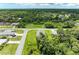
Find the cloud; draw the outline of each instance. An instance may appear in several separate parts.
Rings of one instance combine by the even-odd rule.
[[[17,5],[26,6],[47,6],[51,4],[47,3],[16,3]]]
[[[9,4],[5,3],[1,3],[3,4],[0,4],[0,8],[79,8],[79,4],[77,3],[7,3]]]
[[[74,6],[77,7],[75,6],[79,6],[79,4],[73,3],[64,3],[60,5],[63,6],[68,6],[66,7],[70,6],[68,7],[72,6],[70,7]]]
[[[43,6],[49,6],[51,4],[47,3],[41,3],[38,5]]]
[[[68,6],[66,7],[70,6],[68,7],[72,6],[70,7],[75,6],[79,6],[79,4],[77,3],[16,3],[16,5],[23,6]]]
[[[24,6],[35,5],[37,4],[31,3],[16,3],[16,5]]]

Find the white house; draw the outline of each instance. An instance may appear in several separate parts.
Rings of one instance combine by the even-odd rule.
[[[10,30],[4,29],[6,30],[0,31],[0,36],[11,36],[15,37],[16,35],[16,33],[11,30]]]
[[[0,39],[0,45],[2,45],[2,44],[7,42],[9,40],[5,39]]]

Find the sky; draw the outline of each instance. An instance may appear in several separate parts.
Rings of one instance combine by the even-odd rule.
[[[43,9],[46,8],[51,9],[49,8],[56,9],[54,8],[58,9],[56,8],[61,9],[68,9],[66,8],[71,9],[79,9],[79,4],[77,3],[0,3],[0,9],[26,9],[37,8],[41,9],[42,7]]]

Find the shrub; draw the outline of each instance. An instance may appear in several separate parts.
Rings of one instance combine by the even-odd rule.
[[[46,28],[55,28],[52,22],[48,22],[44,24]]]

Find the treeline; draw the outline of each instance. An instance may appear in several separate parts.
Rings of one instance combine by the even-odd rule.
[[[40,33],[40,37],[38,39],[37,37],[38,48],[41,52],[41,54],[48,55],[79,55],[79,35],[78,37],[79,33],[79,30],[68,30],[58,29],[57,34],[58,35],[55,35],[51,34],[52,39],[48,38],[48,36],[44,35],[46,34]]]
[[[8,22],[12,23],[13,22],[17,22],[21,23],[17,26],[19,27],[23,27],[27,26],[25,25],[29,23],[38,24],[45,24],[46,25],[47,24],[47,26],[46,26],[44,27],[48,27],[48,26],[49,25],[51,21],[53,25],[55,22],[55,24],[60,23],[58,24],[63,23],[61,24],[65,23],[63,24],[68,23],[70,24],[72,21],[73,23],[77,20],[79,20],[79,9],[6,9],[4,10],[5,9],[0,10],[0,11],[0,22]],[[50,27],[52,26],[53,27],[55,26],[50,25],[49,27]],[[48,25],[48,21],[49,23]],[[70,25],[69,27],[71,27]]]

